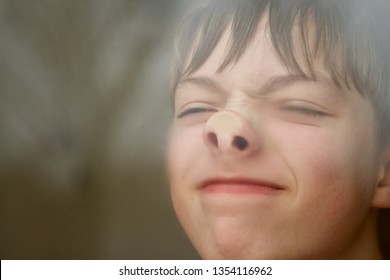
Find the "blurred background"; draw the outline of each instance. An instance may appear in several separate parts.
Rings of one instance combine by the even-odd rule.
[[[170,61],[175,30],[186,10],[197,1],[186,0],[86,0],[80,1],[58,0],[0,0],[0,259],[193,259],[198,257],[181,229],[172,209],[164,166],[164,154],[171,113],[168,85]]]

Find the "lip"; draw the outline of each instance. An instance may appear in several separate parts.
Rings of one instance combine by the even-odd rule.
[[[211,178],[207,179],[200,184],[199,190],[205,193],[218,193],[241,194],[275,194],[285,189],[282,186],[269,181],[255,179],[249,178],[237,178]]]

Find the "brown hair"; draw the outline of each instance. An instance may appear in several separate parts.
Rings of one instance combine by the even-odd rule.
[[[361,94],[368,97],[376,110],[378,122],[378,147],[381,149],[389,143],[390,113],[390,32],[389,1],[383,0],[262,0],[212,0],[207,3],[194,9],[184,18],[176,37],[176,51],[173,61],[171,87],[173,93],[181,79],[197,70],[207,59],[213,51],[225,29],[231,27],[231,35],[227,54],[219,69],[222,70],[227,66],[236,62],[244,52],[254,36],[258,22],[264,14],[268,12],[268,24],[273,46],[290,71],[297,73],[311,79],[316,79],[313,62],[321,58],[331,77],[336,85],[355,89]],[[379,218],[379,239],[386,258],[390,257],[389,229],[390,209],[382,209]],[[298,61],[294,51],[294,44],[292,40],[292,26],[298,26],[299,34],[305,55],[305,61]],[[314,45],[312,36],[309,36],[309,28],[314,28]]]
[[[219,69],[223,69],[230,64],[234,64],[239,59],[254,36],[258,22],[264,14],[268,11],[268,24],[271,38],[275,49],[290,71],[312,79],[316,79],[313,62],[321,55],[324,64],[336,85],[356,88],[358,92],[370,99],[376,110],[378,121],[378,136],[380,149],[389,141],[390,113],[390,97],[388,93],[390,88],[390,37],[389,2],[385,0],[366,1],[362,0],[213,0],[194,9],[185,17],[177,34],[176,41],[176,51],[173,61],[171,88],[174,93],[180,80],[185,76],[194,72],[205,62],[212,52],[225,29],[231,24],[231,37],[227,54]],[[298,61],[294,52],[294,45],[292,41],[292,28],[297,24],[305,52],[305,61]],[[312,26],[315,30],[314,45],[308,31]],[[303,66],[310,70],[304,72]]]

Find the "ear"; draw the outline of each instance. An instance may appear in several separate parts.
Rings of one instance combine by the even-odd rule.
[[[372,207],[379,208],[390,208],[390,144],[385,150],[383,154],[383,160],[380,167],[380,171],[378,179],[379,179],[376,188],[372,201]]]

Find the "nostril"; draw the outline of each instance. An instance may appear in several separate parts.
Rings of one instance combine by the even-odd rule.
[[[235,136],[232,144],[234,144],[232,145],[240,150],[245,150],[248,146],[248,141],[244,138],[240,136]]]
[[[216,147],[218,148],[218,141],[217,137],[215,133],[209,133],[208,136],[209,141]]]

